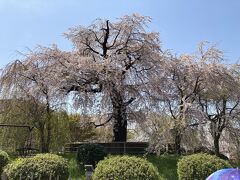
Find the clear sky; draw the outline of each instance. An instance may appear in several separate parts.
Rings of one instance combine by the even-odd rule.
[[[143,15],[151,16],[153,19],[150,27],[152,30],[160,32],[162,44],[164,49],[170,49],[177,54],[189,52],[194,52],[197,44],[201,41],[206,40],[213,43],[217,43],[222,50],[224,50],[227,59],[231,62],[236,62],[240,56],[240,0],[0,0],[0,68],[19,57],[17,51],[23,51],[27,48],[33,49],[38,44],[47,46],[53,43],[57,43],[61,49],[70,49],[70,43],[63,38],[62,34],[70,27],[77,25],[88,25],[98,17],[112,20],[127,14],[131,14],[137,12]]]

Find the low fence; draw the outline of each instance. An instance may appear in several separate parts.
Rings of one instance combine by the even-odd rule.
[[[110,143],[90,143],[92,144],[98,144],[104,147],[107,153],[110,154],[142,154],[146,153],[146,148],[148,147],[148,143],[146,142],[112,142]],[[79,143],[69,143],[65,145],[64,152],[77,152],[78,147],[84,144],[89,144],[89,143],[81,142]]]
[[[35,176],[30,174],[26,177],[21,177],[21,176],[16,180],[59,180],[63,179],[58,175],[59,176],[52,175],[51,177],[51,174],[48,178],[44,177],[43,179],[41,175],[37,176]],[[10,180],[12,179],[8,179],[6,175],[4,173],[0,176],[0,180]],[[86,174],[86,180],[90,180],[91,179],[92,173],[90,176]],[[76,178],[69,177],[68,180],[76,180]]]

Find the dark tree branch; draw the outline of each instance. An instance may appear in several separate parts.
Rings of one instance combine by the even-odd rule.
[[[229,113],[230,117],[232,113],[239,104],[239,99],[236,103],[231,109]]]
[[[89,44],[85,44],[88,48],[85,50],[89,50],[93,52],[102,56],[104,55],[100,53],[92,48]]]
[[[91,88],[91,87],[87,89],[86,87],[85,89],[80,86],[74,85],[69,88],[65,87],[62,88],[62,89],[67,91],[67,94],[73,91],[84,92],[88,92],[97,93],[102,91],[102,83],[101,85],[100,83],[98,88]]]
[[[113,47],[115,44],[119,35],[120,35],[121,30],[122,29],[118,30],[118,32],[113,41],[112,45],[108,47],[109,49]]]
[[[101,44],[100,40],[97,35],[95,31],[91,29],[87,29],[92,33],[93,33],[94,36],[97,43],[98,42],[100,44]]]
[[[131,97],[128,101],[124,103],[124,106],[127,106],[131,104],[136,98]]]
[[[107,52],[108,48],[107,46],[109,35],[109,30],[110,32],[109,25],[109,20],[107,20],[106,23],[106,28],[103,30],[105,30],[105,34],[103,44],[102,42],[103,53],[103,57],[106,57],[107,56]]]
[[[192,93],[190,93],[186,96],[186,100],[187,99],[194,94],[196,97],[196,95],[199,91],[199,89],[200,77],[198,76],[195,82],[194,87]],[[195,98],[193,98],[191,102],[194,102]]]
[[[188,127],[193,127],[205,124],[208,122],[203,122],[201,123],[193,123],[186,126]]]
[[[95,128],[99,127],[104,126],[108,123],[110,122],[113,117],[112,114],[106,121],[100,124],[95,124],[95,122],[90,122],[91,125],[92,123],[95,127]]]
[[[176,118],[176,117],[173,112],[170,101],[168,99],[167,102],[171,115],[175,120]]]

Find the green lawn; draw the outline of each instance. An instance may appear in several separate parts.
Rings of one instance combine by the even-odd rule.
[[[177,174],[177,162],[179,158],[179,156],[173,155],[163,155],[159,156],[151,155],[152,156],[147,156],[147,158],[156,168],[157,166],[160,175],[160,179],[163,180],[176,180],[178,179]]]
[[[145,157],[149,160],[153,165],[157,167],[158,170],[160,175],[159,179],[162,180],[177,180],[177,169],[176,165],[179,158],[178,156],[174,155],[163,155],[159,156],[153,155],[149,155]],[[67,158],[69,162],[69,168],[70,176],[72,180],[80,180],[78,179],[84,180],[85,174],[84,168],[81,168],[77,165],[76,160],[76,154],[66,154],[62,156],[66,158]]]
[[[76,154],[74,153],[69,153],[62,155],[64,158],[68,159],[69,165],[69,171],[71,180],[85,180],[85,172],[84,167],[79,167],[76,161]]]

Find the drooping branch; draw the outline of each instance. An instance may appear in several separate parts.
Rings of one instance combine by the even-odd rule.
[[[91,125],[92,123],[95,127],[95,128],[99,127],[104,126],[112,120],[113,116],[111,115],[106,121],[100,124],[96,124],[95,122],[90,122]]]
[[[61,88],[64,90],[66,90],[67,94],[73,91],[81,92],[85,92],[98,93],[102,91],[102,84],[99,84],[99,87],[92,88],[94,87],[83,88],[82,86],[74,85],[73,85],[70,87],[69,88],[65,87]]]
[[[11,124],[0,124],[0,127],[14,127],[19,128],[17,127],[28,128],[30,132],[31,131],[32,131],[34,127],[35,126],[25,125]]]
[[[190,124],[187,125],[186,128],[189,127],[196,127],[197,126],[206,124],[208,122],[202,122],[200,123],[199,121],[198,123],[194,123]]]

